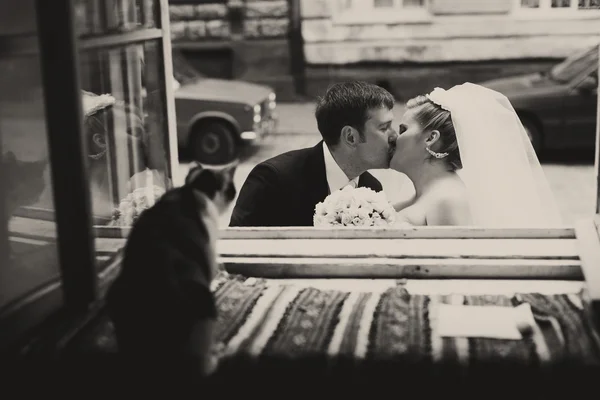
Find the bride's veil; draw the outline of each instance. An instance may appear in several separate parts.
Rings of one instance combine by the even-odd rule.
[[[458,173],[467,188],[473,219],[473,225],[487,227],[556,227],[561,225],[560,213],[542,168],[526,132],[512,105],[504,95],[490,89],[470,83],[466,83],[447,90],[437,88],[427,96],[432,101],[450,112],[456,133],[458,146],[463,167]]]

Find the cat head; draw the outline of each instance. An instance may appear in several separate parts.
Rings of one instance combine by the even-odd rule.
[[[237,165],[235,162],[230,165],[218,168],[206,168],[199,164],[190,169],[185,181],[185,185],[203,193],[212,200],[220,213],[223,213],[229,206],[236,196],[237,192],[234,182],[234,176]]]

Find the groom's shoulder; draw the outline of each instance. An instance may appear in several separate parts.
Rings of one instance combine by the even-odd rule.
[[[304,148],[302,149],[292,150],[278,155],[268,159],[258,164],[257,166],[269,167],[277,172],[283,173],[296,170],[302,167],[303,163],[315,149],[313,148]]]

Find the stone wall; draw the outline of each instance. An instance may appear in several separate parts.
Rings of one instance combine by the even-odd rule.
[[[188,4],[169,5],[171,24],[171,38],[174,43],[182,41],[210,40],[221,39],[228,40],[232,38],[231,22],[229,17],[233,2],[217,1],[213,3],[193,4],[195,0],[190,0]],[[288,5],[286,0],[269,0],[263,1],[247,0],[241,3],[243,8],[242,37],[248,39],[286,38],[289,22],[288,13]]]
[[[582,11],[576,15],[546,19],[515,12],[513,0],[429,0],[425,18],[416,20],[394,21],[348,22],[341,18],[336,6],[337,0],[300,0],[302,9],[302,30],[307,67],[308,95],[315,96],[322,94],[328,85],[341,80],[360,79],[382,84],[387,87],[401,100],[430,90],[436,86],[447,86],[466,81],[481,81],[498,77],[531,72],[545,68],[578,49],[600,43],[600,10]]]
[[[429,18],[415,22],[352,24],[336,22],[335,0],[301,0],[303,17],[302,31],[305,43],[306,62],[312,65],[339,65],[363,62],[462,62],[496,60],[510,60],[532,58],[563,58],[573,50],[600,42],[600,11],[594,10],[580,12],[582,19],[564,18],[545,19],[520,16],[512,11],[513,0],[430,0],[429,5]]]
[[[190,0],[185,4],[171,4],[169,8],[170,12],[172,45],[174,49],[184,49],[187,56],[197,68],[210,76],[215,67],[215,63],[223,62],[222,70],[231,76],[219,76],[233,79],[237,79],[270,85],[276,90],[279,100],[291,100],[295,98],[293,79],[290,73],[290,61],[288,36],[289,22],[289,9],[287,0],[276,0],[202,1],[202,5]],[[234,15],[236,4],[240,6],[239,20]],[[203,71],[203,58],[210,61],[209,66]]]
[[[230,28],[229,23],[226,18],[228,10],[225,4],[201,4],[169,5],[170,17],[171,39],[174,44],[180,41],[190,41],[214,39],[229,39],[230,35]]]

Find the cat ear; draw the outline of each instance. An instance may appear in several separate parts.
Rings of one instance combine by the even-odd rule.
[[[203,170],[202,166],[198,163],[194,162],[192,166],[189,170],[187,175],[185,179],[185,184],[189,184],[193,181],[197,174]]]

